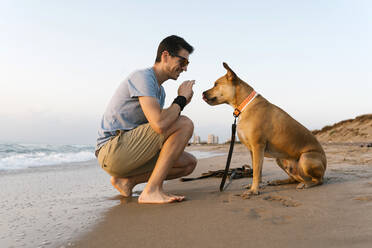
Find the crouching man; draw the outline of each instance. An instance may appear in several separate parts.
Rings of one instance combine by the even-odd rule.
[[[168,203],[182,201],[186,196],[168,194],[163,189],[164,180],[174,179],[188,175],[193,171],[197,163],[196,158],[184,150],[193,133],[193,123],[189,118],[180,114],[183,109],[192,100],[194,80],[182,82],[178,89],[178,96],[168,108],[164,108],[165,92],[162,84],[169,79],[176,80],[182,72],[187,70],[189,62],[189,56],[193,51],[193,47],[180,37],[173,35],[164,39],[159,45],[155,63],[152,67],[136,71],[129,75],[120,85],[114,94],[104,113],[98,133],[96,153],[99,163],[104,170],[111,175],[111,184],[125,197],[131,196],[133,187],[138,184],[148,182],[138,199],[138,203]]]

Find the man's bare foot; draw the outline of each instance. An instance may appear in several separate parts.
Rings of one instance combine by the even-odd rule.
[[[139,203],[152,203],[159,204],[170,203],[178,201],[179,202],[185,199],[185,197],[184,196],[170,195],[172,194],[169,195],[159,190],[149,193],[144,190],[139,197],[138,200]]]
[[[112,185],[119,191],[122,196],[126,197],[130,197],[132,194],[132,190],[135,185],[132,183],[130,179],[126,178],[119,178],[111,177],[110,182],[111,180]]]

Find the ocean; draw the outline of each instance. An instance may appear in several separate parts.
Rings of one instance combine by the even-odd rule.
[[[10,170],[29,169],[34,167],[60,165],[76,162],[82,162],[96,159],[94,154],[95,146],[93,145],[62,145],[40,144],[5,143],[0,143],[0,170]],[[191,153],[198,159],[221,155],[224,153],[217,153],[201,151],[188,151]]]
[[[40,144],[3,143],[0,143],[0,170],[10,170],[25,169],[35,167],[50,165],[57,165],[74,162],[80,162],[95,159],[94,152],[95,147],[92,145],[62,145]]]

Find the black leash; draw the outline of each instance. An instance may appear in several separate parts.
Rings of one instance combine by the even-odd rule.
[[[225,169],[220,186],[220,191],[221,193],[224,189],[224,187],[229,169],[232,155],[233,151],[234,144],[235,142],[236,124],[236,120],[238,116],[234,113],[234,118],[235,116],[234,122],[232,125],[232,132],[230,144],[229,153],[228,155]],[[228,186],[230,183],[227,185]]]

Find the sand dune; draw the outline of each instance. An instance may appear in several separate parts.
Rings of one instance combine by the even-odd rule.
[[[353,119],[344,120],[329,126],[325,126],[320,130],[314,130],[312,134],[315,134],[319,141],[324,142],[355,143],[372,143],[372,114],[366,114],[357,117]]]

